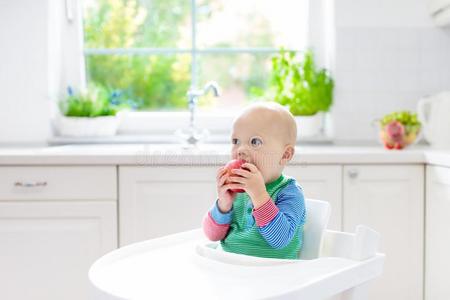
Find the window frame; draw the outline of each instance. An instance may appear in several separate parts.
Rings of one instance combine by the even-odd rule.
[[[86,61],[86,57],[90,55],[112,55],[116,54],[125,55],[159,55],[190,54],[192,58],[191,65],[191,83],[190,88],[194,89],[203,84],[199,84],[198,63],[198,59],[199,55],[208,54],[275,54],[279,52],[279,48],[267,47],[250,47],[208,48],[204,49],[197,46],[197,0],[191,0],[191,38],[192,36],[191,48],[94,48],[84,48],[84,38],[82,42],[83,56],[83,61]],[[125,112],[121,114],[121,123],[119,127],[118,134],[124,135],[143,134],[169,134],[180,128],[187,128],[189,124],[188,102],[186,97],[186,111],[180,112],[148,111],[141,111]],[[227,133],[229,132],[232,121],[237,111],[232,109],[220,113],[204,111],[197,109],[196,116],[196,125],[200,128],[205,128],[209,130],[212,135],[220,135],[228,141]],[[308,9],[308,32],[306,37],[306,41],[310,41],[311,31],[311,13],[312,5],[310,0],[305,0],[305,9]],[[86,67],[84,67],[82,76],[87,80],[88,76]],[[290,51],[300,52],[305,50],[299,49],[286,49]]]

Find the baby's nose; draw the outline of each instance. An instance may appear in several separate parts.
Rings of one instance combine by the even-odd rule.
[[[248,160],[249,155],[249,151],[247,147],[245,146],[240,146],[237,153],[238,159],[241,159]]]

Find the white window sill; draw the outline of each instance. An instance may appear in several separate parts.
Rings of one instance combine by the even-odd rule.
[[[121,121],[117,135],[110,137],[73,137],[55,136],[46,141],[50,145],[85,144],[181,144],[185,142],[175,135],[175,131],[179,129],[186,129],[189,124],[189,120],[190,116],[188,112],[125,112],[120,115]],[[197,112],[195,126],[201,129],[206,128],[209,132],[209,137],[202,143],[211,144],[229,144],[232,124],[237,112],[228,110],[223,112]],[[304,137],[296,144],[331,144],[333,139],[326,136],[320,136],[316,137]]]
[[[80,138],[56,136],[46,141],[49,146],[57,145],[80,144],[183,144],[173,133],[161,135],[156,134],[140,135],[118,135],[111,137],[92,137]],[[302,144],[312,145],[333,144],[334,142],[332,139],[324,137],[316,138],[304,138],[297,142],[297,145]],[[229,135],[222,135],[216,134],[210,136],[207,140],[202,143],[206,144],[230,144],[230,139]]]
[[[121,120],[119,128],[116,136],[108,137],[75,137],[55,136],[47,141],[49,145],[78,144],[109,144],[138,143],[166,144],[171,143],[182,143],[183,141],[175,135],[175,131],[179,129],[185,129],[189,127],[190,114],[187,112],[122,112],[119,116]],[[195,124],[197,128],[208,130],[210,134],[205,143],[229,143],[232,123],[237,112],[228,111],[226,112],[197,112],[195,119]]]

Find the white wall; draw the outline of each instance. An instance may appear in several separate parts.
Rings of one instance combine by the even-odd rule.
[[[47,76],[49,60],[48,55],[48,46],[46,42],[48,38],[47,24],[48,8],[46,1],[26,0],[11,1],[7,0],[0,0],[0,134],[0,142],[40,142],[50,135],[50,128],[48,122],[50,112],[49,108],[48,91],[49,82]]]
[[[84,84],[82,46],[81,24],[74,22],[69,22],[66,17],[66,1],[58,0],[0,0],[0,76],[0,144],[22,144],[45,143],[52,133],[50,120],[56,109],[55,103],[62,95],[68,85],[79,87]],[[79,11],[78,1],[68,1],[75,20]]]
[[[393,111],[406,109],[415,110],[417,102],[421,96],[437,93],[442,90],[450,90],[450,29],[435,28],[427,12],[426,0],[334,0],[336,25],[335,40],[334,74],[336,81],[336,95],[333,109],[334,131],[337,140],[376,140],[376,131],[370,125],[371,121]]]

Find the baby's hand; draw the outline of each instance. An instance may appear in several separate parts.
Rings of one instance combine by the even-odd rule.
[[[230,176],[230,181],[233,183],[237,183],[239,187],[245,190],[250,197],[253,203],[254,208],[256,209],[266,203],[270,197],[266,190],[265,183],[264,179],[261,173],[256,166],[250,163],[244,163],[240,169],[234,169],[230,172],[240,176]]]
[[[237,193],[229,190],[237,188],[238,184],[230,183],[226,184],[228,177],[227,170],[224,166],[218,169],[216,180],[217,182],[218,204],[219,209],[222,213],[226,213],[230,211]]]

